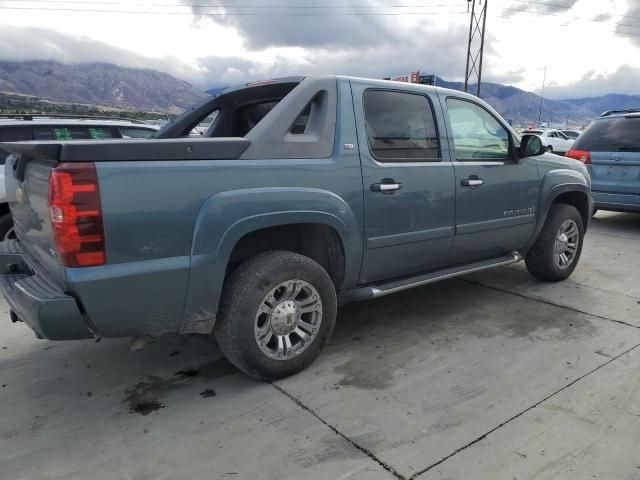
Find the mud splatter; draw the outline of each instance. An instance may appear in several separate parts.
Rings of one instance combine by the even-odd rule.
[[[212,389],[207,389],[199,393],[202,398],[211,398],[216,396],[217,395],[215,391]]]

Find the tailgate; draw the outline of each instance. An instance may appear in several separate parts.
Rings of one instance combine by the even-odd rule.
[[[628,194],[640,194],[640,152],[591,152],[591,165],[592,189],[597,192]]]
[[[14,218],[15,232],[22,247],[51,275],[58,279],[64,279],[64,270],[57,258],[48,205],[48,186],[49,174],[56,161],[44,158],[18,159],[14,156],[5,164],[5,184],[7,192],[7,198],[11,212]]]

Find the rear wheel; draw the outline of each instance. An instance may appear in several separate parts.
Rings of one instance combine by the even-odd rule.
[[[584,230],[582,218],[577,209],[571,205],[561,204],[553,204],[550,210],[545,224],[536,242],[526,255],[525,260],[528,271],[536,278],[543,281],[560,281],[569,277],[576,267],[580,257],[583,244]]]
[[[222,352],[236,367],[254,378],[272,380],[288,376],[303,370],[315,360],[332,333],[336,318],[337,300],[333,284],[328,274],[319,264],[307,257],[291,252],[276,251],[259,254],[240,265],[228,279],[223,292],[220,314],[214,330],[215,337]]]

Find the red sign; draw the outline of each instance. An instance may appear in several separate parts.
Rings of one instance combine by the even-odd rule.
[[[407,75],[403,75],[395,77],[392,77],[391,80],[396,81],[408,83],[419,83],[420,81],[420,75],[419,71],[416,71],[411,73]]]

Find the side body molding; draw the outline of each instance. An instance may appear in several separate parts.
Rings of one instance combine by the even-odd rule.
[[[335,229],[343,244],[345,261],[345,277],[343,287],[350,287],[356,284],[362,257],[362,241],[355,215],[346,202],[336,194],[322,189],[291,187],[268,187],[264,188],[243,189],[224,192],[211,196],[201,207],[195,223],[191,254],[191,265],[181,332],[206,333],[211,331],[216,317],[224,278],[230,256],[236,243],[247,234],[261,229],[283,225],[310,223],[326,225]]]

